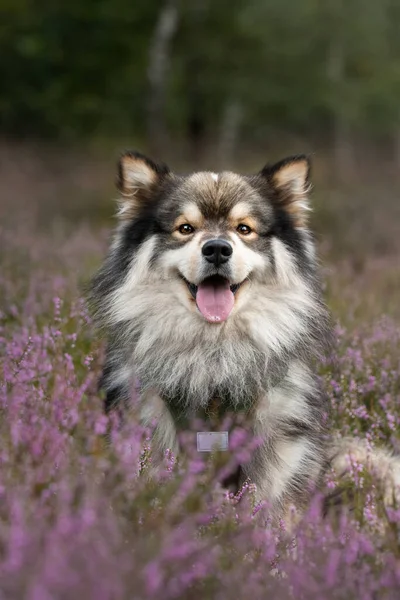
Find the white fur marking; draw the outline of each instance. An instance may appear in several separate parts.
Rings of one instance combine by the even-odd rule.
[[[159,450],[171,449],[173,452],[177,452],[177,447],[176,430],[174,422],[167,408],[162,400],[155,391],[149,391],[142,396],[141,401],[140,417],[143,427],[151,427],[156,421],[157,425],[155,436],[155,440]]]
[[[296,441],[290,440],[284,440],[278,443],[275,448],[279,463],[278,465],[272,465],[270,470],[271,484],[271,493],[270,498],[274,500],[280,498],[284,492],[287,484],[294,475],[301,475],[304,471],[305,463],[307,459],[312,457],[315,452],[312,442],[306,439],[300,439]],[[307,472],[311,468],[307,465]]]
[[[259,403],[256,415],[256,421],[273,428],[276,419],[295,418],[304,422],[307,422],[310,416],[310,409],[305,399],[305,396],[315,391],[314,382],[309,368],[299,361],[293,361],[289,367],[288,371],[283,381],[276,387],[270,390],[267,397]]]

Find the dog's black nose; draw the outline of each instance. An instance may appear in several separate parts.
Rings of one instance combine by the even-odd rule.
[[[219,239],[214,239],[206,242],[202,248],[202,253],[205,258],[209,262],[218,266],[228,261],[231,256],[233,252],[232,246],[226,241]]]

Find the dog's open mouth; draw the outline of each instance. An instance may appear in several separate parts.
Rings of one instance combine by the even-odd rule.
[[[229,316],[233,308],[235,302],[234,297],[239,288],[244,282],[231,285],[228,279],[218,275],[214,275],[205,279],[197,286],[189,282],[184,277],[183,279],[187,286],[191,294],[196,301],[197,307],[200,312],[208,322],[215,323],[219,323],[225,321]]]

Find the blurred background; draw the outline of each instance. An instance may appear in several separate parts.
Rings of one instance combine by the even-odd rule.
[[[226,520],[217,503],[208,503],[208,478],[202,474],[196,487],[193,468],[187,477],[155,488],[136,476],[148,462],[147,441],[141,453],[140,432],[111,436],[113,444],[104,444],[106,427],[97,382],[103,363],[103,342],[92,326],[83,297],[89,280],[102,261],[114,225],[116,161],[121,150],[132,147],[168,164],[175,171],[232,169],[244,173],[256,173],[267,163],[295,153],[309,153],[313,162],[312,227],[316,234],[322,266],[324,293],[335,323],[335,349],[318,367],[330,399],[334,427],[342,435],[359,435],[369,441],[384,441],[400,453],[400,0],[0,0],[0,600],[139,598],[293,598],[293,587],[298,598],[400,599],[400,511],[380,508],[380,493],[355,460],[349,496],[355,508],[320,525],[313,509],[294,547],[292,536],[252,528],[253,519],[239,519],[234,502],[227,502]],[[279,576],[263,581],[270,568]]]
[[[22,217],[20,207],[28,205],[40,226],[47,227],[60,218],[105,223],[113,210],[115,160],[123,147],[136,148],[164,161],[177,170],[230,168],[252,173],[268,162],[300,151],[310,153],[314,163],[315,226],[330,255],[350,258],[354,269],[361,270],[369,256],[388,256],[398,251],[400,168],[400,0],[391,0],[135,0],[0,0],[0,196],[3,218]]]

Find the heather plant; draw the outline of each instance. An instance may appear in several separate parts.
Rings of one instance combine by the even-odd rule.
[[[321,497],[317,493],[303,519],[291,530],[285,522],[274,524],[268,518],[268,506],[256,503],[252,482],[247,482],[236,497],[222,491],[216,483],[250,453],[256,441],[247,440],[244,429],[235,429],[233,453],[202,456],[190,450],[190,438],[182,438],[189,451],[185,460],[168,452],[157,475],[149,478],[153,466],[150,445],[151,431],[140,428],[133,416],[121,424],[117,415],[105,417],[97,384],[102,358],[102,345],[94,331],[82,296],[85,283],[102,256],[106,234],[83,225],[72,228],[61,224],[43,233],[21,219],[22,225],[0,229],[2,252],[0,280],[0,414],[0,598],[39,600],[83,598],[102,600],[142,598],[202,598],[272,597],[282,599],[395,599],[400,585],[400,509],[384,507],[381,490],[374,474],[354,462],[347,482],[337,482],[330,473],[325,484],[334,501],[339,488],[348,508],[329,511],[325,520],[321,515]],[[331,400],[333,428],[337,435],[360,435],[372,445],[383,443],[399,448],[400,332],[395,306],[381,317],[382,306],[374,272],[364,271],[359,277],[335,265],[326,274],[328,299],[336,321],[336,348],[320,368],[320,374]],[[369,290],[368,310],[363,317],[360,311],[359,289]],[[379,279],[393,278],[393,265],[382,260]]]

